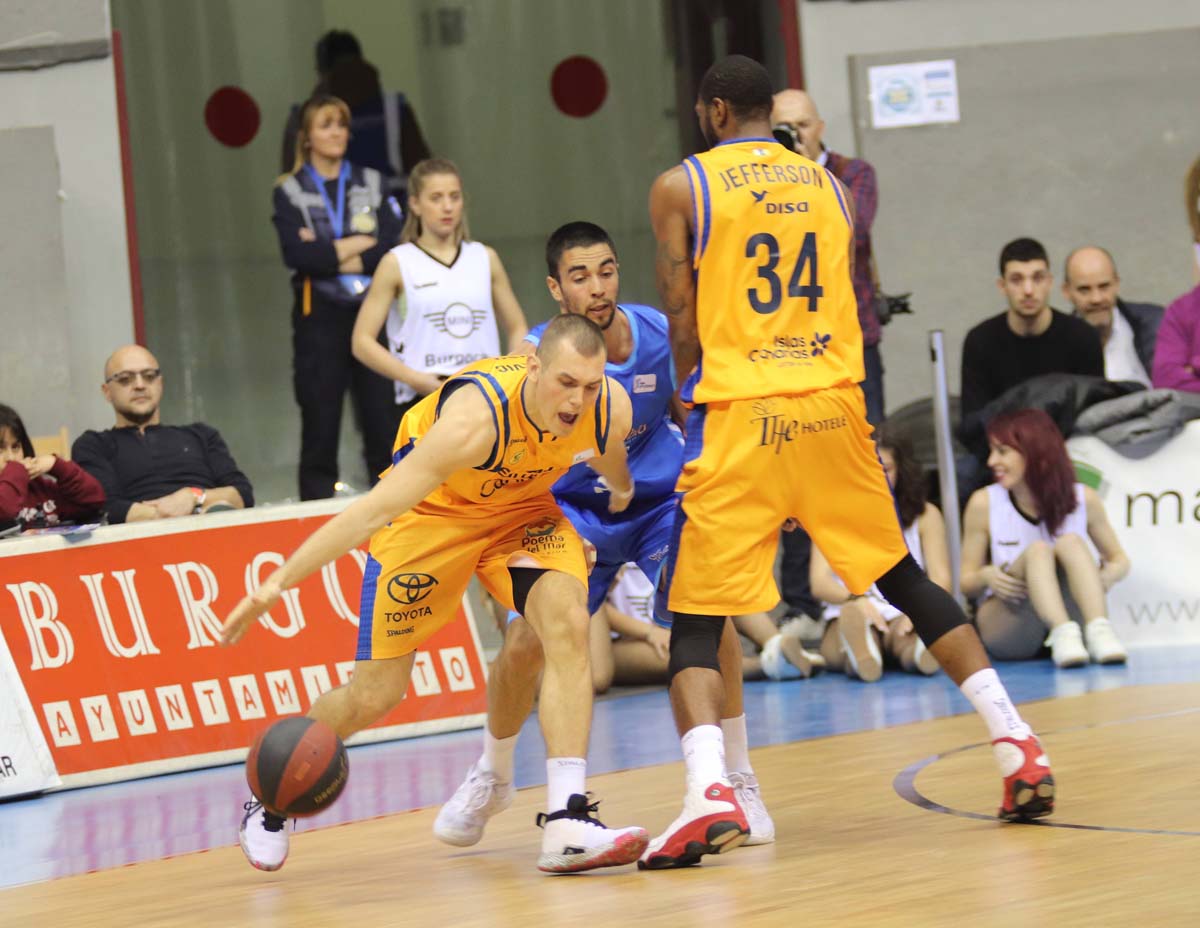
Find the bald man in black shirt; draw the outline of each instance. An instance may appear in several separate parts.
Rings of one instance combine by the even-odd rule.
[[[185,426],[165,426],[160,423],[159,408],[163,392],[161,370],[155,357],[144,347],[133,345],[118,349],[106,362],[103,392],[116,413],[116,427],[103,431],[88,431],[79,436],[72,448],[72,458],[101,483],[107,496],[105,507],[110,524],[180,516],[218,509],[239,509],[255,505],[250,482],[238,468],[217,430],[200,422]]]

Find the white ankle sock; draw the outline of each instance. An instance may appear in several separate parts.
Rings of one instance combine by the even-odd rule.
[[[1024,721],[1011,701],[994,668],[988,667],[971,675],[960,685],[960,689],[985,722],[992,740],[1002,737],[1010,737],[1021,741],[1032,734],[1032,730]]]
[[[492,772],[502,782],[512,782],[514,773],[514,752],[518,736],[514,735],[503,739],[496,739],[485,727],[483,752],[476,764],[480,770]]]
[[[547,811],[551,813],[566,809],[568,797],[574,794],[586,794],[586,762],[584,758],[559,757],[546,759],[547,779]]]
[[[726,783],[722,728],[716,725],[699,725],[688,731],[681,739],[681,743],[689,780],[694,784],[703,788],[714,782]]]
[[[726,771],[752,774],[753,770],[748,751],[748,742],[745,713],[737,717],[721,719],[721,725],[725,754]]]

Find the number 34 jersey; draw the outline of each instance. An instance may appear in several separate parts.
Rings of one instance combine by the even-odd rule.
[[[684,400],[700,404],[781,395],[794,395],[863,381],[862,337],[849,267],[852,230],[848,197],[827,169],[785,148],[773,139],[749,138],[727,141],[683,161],[693,200],[694,231],[693,266],[697,276],[696,313],[702,360],[681,391]]]

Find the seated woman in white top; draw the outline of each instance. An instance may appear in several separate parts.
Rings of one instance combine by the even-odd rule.
[[[355,357],[366,366],[394,381],[401,415],[419,399],[437,389],[445,378],[472,362],[501,354],[500,329],[505,333],[509,353],[516,353],[529,328],[501,260],[493,248],[470,239],[461,178],[453,162],[432,158],[418,163],[409,176],[409,208],[398,244],[379,263],[353,329],[352,348]],[[386,321],[387,347],[378,342]]]
[[[815,545],[809,570],[812,593],[827,605],[824,614],[826,625],[819,650],[829,669],[842,671],[866,682],[874,682],[881,678],[885,661],[911,673],[935,674],[940,666],[916,634],[910,619],[889,603],[874,585],[865,595],[853,597]],[[876,447],[887,479],[893,493],[906,542],[913,557],[935,583],[948,591],[952,581],[945,535],[945,525],[939,509],[926,501],[921,469],[908,435],[885,422],[876,433]]]
[[[989,465],[996,482],[970,496],[964,518],[961,587],[967,597],[979,597],[975,618],[981,639],[993,658],[1015,660],[1033,658],[1046,643],[1057,667],[1074,667],[1088,663],[1123,663],[1127,655],[1106,617],[1105,591],[1128,573],[1130,565],[1096,493],[1075,481],[1075,473],[1058,427],[1044,411],[1027,409],[1001,414],[988,423]],[[1062,575],[1083,621],[1083,633],[1071,616],[1062,585]],[[1088,540],[1099,552],[1099,562]]]

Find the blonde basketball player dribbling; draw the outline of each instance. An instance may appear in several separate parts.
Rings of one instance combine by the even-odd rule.
[[[242,600],[225,621],[223,643],[233,645],[288,587],[370,537],[370,554],[364,579],[356,666],[349,684],[322,695],[309,712],[344,738],[372,723],[400,701],[407,689],[416,648],[455,614],[472,571],[504,605],[521,610],[541,640],[546,662],[539,714],[551,767],[539,869],[549,872],[570,872],[634,862],[649,840],[643,828],[608,829],[597,819],[584,782],[592,696],[588,654],[585,558],[581,541],[548,492],[552,483],[576,462],[587,461],[611,486],[610,507],[619,512],[634,496],[622,437],[630,430],[631,404],[623,388],[604,377],[605,351],[601,330],[583,317],[565,316],[551,322],[536,355],[503,357],[477,363],[459,372],[404,416],[395,442],[394,464],[377,486],[315,532],[254,594]],[[248,859],[259,869],[277,869],[286,859],[288,841],[283,819],[253,805],[242,822],[241,843]],[[405,635],[388,635],[386,593],[393,580],[415,574],[429,575],[438,581],[421,603],[428,608],[407,619]]]

